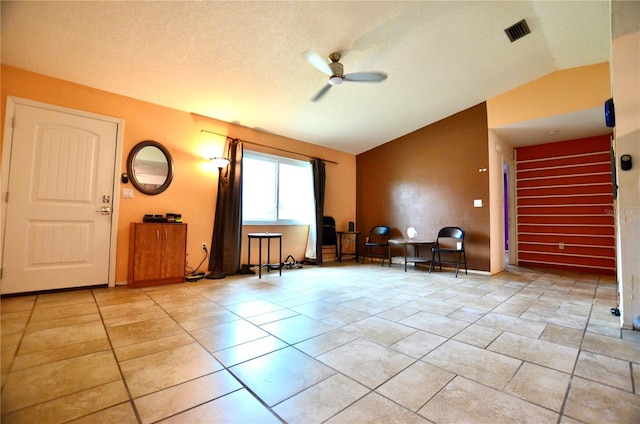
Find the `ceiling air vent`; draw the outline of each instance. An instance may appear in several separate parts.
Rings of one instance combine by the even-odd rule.
[[[531,32],[527,24],[525,19],[522,20],[504,30],[508,37],[511,42],[513,42],[525,36]]]

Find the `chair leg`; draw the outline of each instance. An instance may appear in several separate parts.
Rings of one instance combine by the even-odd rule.
[[[456,269],[455,278],[457,278],[460,264],[461,256],[461,252],[459,252],[459,256],[457,261],[456,264]]]
[[[432,256],[429,268],[429,275],[432,272],[434,260],[435,260],[435,253],[432,249]]]
[[[465,274],[468,275],[467,268],[466,256],[466,252],[463,250],[462,252],[464,259]]]

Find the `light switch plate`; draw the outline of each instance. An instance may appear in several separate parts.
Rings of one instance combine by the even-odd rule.
[[[124,188],[122,192],[122,197],[125,198],[132,198],[134,197],[134,193],[132,188]]]
[[[474,199],[474,207],[483,207],[483,203],[482,199]]]

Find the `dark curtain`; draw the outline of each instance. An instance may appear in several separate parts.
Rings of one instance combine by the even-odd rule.
[[[323,262],[322,257],[322,243],[323,245],[322,235],[324,208],[325,184],[326,180],[325,163],[320,159],[315,159],[315,158],[310,161],[313,174],[313,180],[315,204],[315,243],[316,247],[315,258],[315,263],[320,266]],[[313,262],[313,258],[308,258],[308,262]],[[311,233],[310,237],[314,236]]]
[[[228,139],[225,148],[226,156],[230,161],[227,167],[222,169],[220,176],[212,243],[212,250],[209,262],[209,269],[214,274],[232,275],[238,272],[240,268],[241,252],[242,218],[242,170],[243,144],[238,139]]]

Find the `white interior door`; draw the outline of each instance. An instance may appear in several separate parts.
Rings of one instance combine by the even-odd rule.
[[[3,249],[2,294],[107,284],[109,280],[111,243],[116,243],[112,238],[115,162],[118,133],[118,124],[115,120],[48,108],[35,104],[19,104],[15,105],[13,118],[6,203],[6,216]]]

